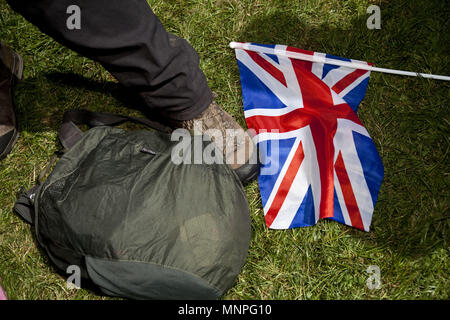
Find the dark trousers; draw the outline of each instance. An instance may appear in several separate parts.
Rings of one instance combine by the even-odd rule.
[[[158,18],[152,11],[145,0],[7,0],[11,7],[44,32],[59,42],[75,51],[100,63],[123,85],[135,89],[143,98],[148,107],[162,116],[172,120],[185,120],[195,118],[212,102],[212,93],[207,84],[206,78],[198,65],[199,61],[197,53],[185,40],[168,33]],[[72,22],[74,11],[68,7],[74,5],[80,7],[79,28],[67,25],[67,21]]]

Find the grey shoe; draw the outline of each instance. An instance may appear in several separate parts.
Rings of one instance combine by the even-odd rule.
[[[172,125],[189,130],[202,133],[208,130],[215,129],[219,131],[223,141],[218,141],[215,136],[210,136],[220,151],[221,149],[226,159],[226,163],[230,165],[243,184],[249,183],[257,177],[259,170],[259,166],[256,147],[252,140],[252,137],[237,123],[235,119],[221,108],[214,100],[203,113],[195,119],[183,121],[172,121]]]
[[[12,50],[0,41],[0,160],[6,157],[10,153],[18,138],[18,132],[17,123],[15,115],[12,97],[12,91],[15,84],[22,78],[23,68],[23,60],[21,56]]]

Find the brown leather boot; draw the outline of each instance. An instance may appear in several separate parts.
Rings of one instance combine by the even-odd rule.
[[[210,135],[211,138],[222,152],[226,161],[244,184],[250,182],[256,178],[259,171],[259,166],[256,147],[252,140],[251,135],[247,132],[237,123],[233,117],[226,112],[214,101],[213,101],[206,110],[195,119],[183,121],[172,121],[171,124],[176,127],[183,128],[194,132],[194,134],[208,134],[212,131],[216,131],[217,135]]]
[[[12,98],[12,90],[17,81],[22,78],[23,68],[23,60],[20,55],[19,55],[0,41],[0,160],[4,158],[10,153],[18,138],[18,132],[17,125]]]

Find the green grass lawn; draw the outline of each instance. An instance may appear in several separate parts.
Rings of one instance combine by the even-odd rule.
[[[253,233],[248,259],[236,284],[223,298],[228,299],[448,299],[450,290],[449,270],[449,119],[450,86],[447,82],[372,73],[366,96],[359,108],[359,116],[374,140],[385,167],[385,177],[374,214],[371,231],[367,233],[330,221],[321,221],[313,227],[290,230],[268,230],[265,226],[261,202],[256,181],[246,187],[251,213]],[[243,125],[242,99],[237,66],[233,51],[227,47],[230,41],[246,41],[284,44],[371,62],[381,67],[450,75],[450,30],[449,26],[450,6],[443,0],[396,0],[390,1],[344,0],[253,0],[149,0],[150,5],[169,31],[187,39],[199,53],[202,67],[213,90],[219,94],[218,102]],[[110,299],[86,290],[70,290],[42,251],[37,248],[29,227],[11,212],[19,186],[30,187],[58,146],[56,134],[65,110],[76,108],[131,114],[139,114],[128,108],[134,100],[123,95],[115,80],[98,64],[80,56],[52,40],[11,10],[4,0],[0,0],[0,38],[20,53],[25,61],[24,80],[18,85],[15,95],[21,136],[11,155],[0,164],[0,276],[10,299]],[[367,7],[374,2],[381,7],[381,30],[370,30],[366,28]],[[380,266],[381,274],[381,288],[372,290],[366,287],[367,268],[372,265]]]

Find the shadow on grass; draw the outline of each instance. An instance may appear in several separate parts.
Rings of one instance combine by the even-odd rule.
[[[18,84],[15,95],[15,102],[21,130],[30,132],[57,131],[60,127],[64,111],[83,108],[93,111],[126,114],[139,112],[153,120],[163,122],[161,118],[147,106],[137,92],[131,88],[127,88],[118,83],[110,81],[99,81],[90,79],[76,73],[65,73],[54,72],[43,74],[38,77],[26,79]]]

